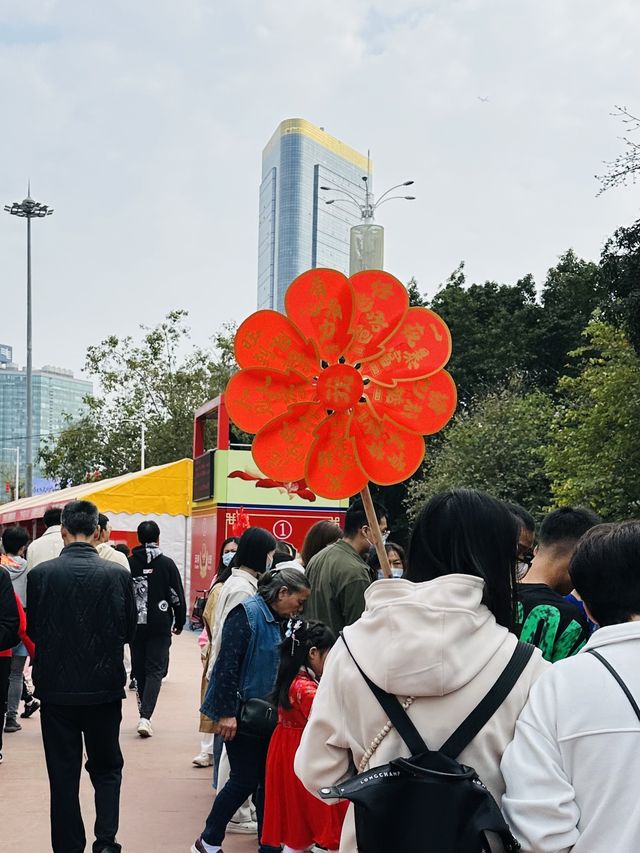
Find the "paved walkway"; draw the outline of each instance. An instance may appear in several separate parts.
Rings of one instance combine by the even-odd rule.
[[[198,712],[200,669],[197,635],[186,631],[173,640],[169,677],[163,684],[157,709],[153,719],[154,737],[145,741],[136,734],[137,712],[134,694],[130,692],[124,706],[121,743],[125,758],[124,778],[121,799],[121,820],[118,838],[125,853],[186,853],[201,829],[212,802],[211,770],[192,767],[191,760],[199,751]],[[32,719],[22,721],[22,732],[4,735],[4,762],[0,767],[0,853],[18,853],[22,850],[50,852],[48,782],[44,762],[38,713]],[[88,840],[87,851],[91,850],[93,819],[92,789],[87,774],[83,772],[81,800]],[[256,853],[256,839],[229,835],[225,841],[225,853]]]

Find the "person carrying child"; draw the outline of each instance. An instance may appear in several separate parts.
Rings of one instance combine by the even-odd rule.
[[[316,844],[330,852],[338,850],[342,826],[348,803],[326,804],[309,794],[294,773],[294,758],[310,713],[327,654],[335,642],[335,636],[327,626],[320,622],[291,618],[281,648],[281,660],[273,700],[279,707],[279,722],[270,742],[266,769],[265,804],[262,843],[276,848],[283,844],[283,853],[301,853]]]

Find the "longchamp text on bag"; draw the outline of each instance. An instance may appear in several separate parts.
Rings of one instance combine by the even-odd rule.
[[[479,778],[475,770],[459,763],[457,757],[490,719],[508,695],[526,666],[534,650],[532,646],[519,642],[510,661],[488,694],[439,750],[430,750],[397,698],[379,688],[362,671],[351,654],[357,667],[411,753],[411,758],[398,758],[383,766],[373,768],[334,787],[320,789],[322,799],[347,799],[354,804],[357,845],[359,853],[483,853],[490,850],[487,833],[495,833],[501,840],[507,853],[514,853],[521,847],[511,833],[492,795]]]

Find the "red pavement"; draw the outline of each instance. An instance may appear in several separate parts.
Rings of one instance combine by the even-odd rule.
[[[134,695],[130,692],[124,705],[121,741],[125,759],[119,839],[125,853],[186,853],[201,829],[212,802],[211,770],[192,767],[191,760],[199,751],[198,716],[200,665],[196,635],[187,631],[173,640],[169,677],[163,684],[157,709],[153,719],[154,737],[145,741],[136,734],[137,710]],[[0,853],[21,853],[25,851],[50,851],[48,785],[40,733],[39,714],[22,721],[22,732],[4,735],[4,762],[0,767]],[[93,819],[92,789],[87,773],[83,772],[81,800],[88,841],[86,850],[91,851]],[[256,838],[229,835],[225,841],[225,853],[255,853],[257,846]]]

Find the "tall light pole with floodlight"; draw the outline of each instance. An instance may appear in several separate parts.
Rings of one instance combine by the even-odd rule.
[[[394,199],[415,200],[415,196],[395,195],[389,195],[396,190],[413,185],[414,181],[409,180],[388,189],[376,201],[369,187],[369,176],[361,176],[365,186],[365,197],[364,202],[360,201],[351,192],[339,187],[320,186],[321,191],[337,193],[339,197],[326,200],[326,204],[340,206],[344,204],[355,206],[359,211],[362,219],[362,223],[351,228],[350,233],[350,276],[365,269],[382,269],[384,261],[384,228],[374,222],[374,215],[377,209],[383,204]]]
[[[25,490],[26,496],[31,496],[33,487],[33,399],[32,376],[32,298],[31,275],[31,220],[37,218],[44,218],[54,213],[53,209],[34,200],[30,195],[30,182],[27,196],[23,201],[4,206],[4,210],[11,215],[26,219],[27,225],[27,367],[26,386],[27,406]]]

